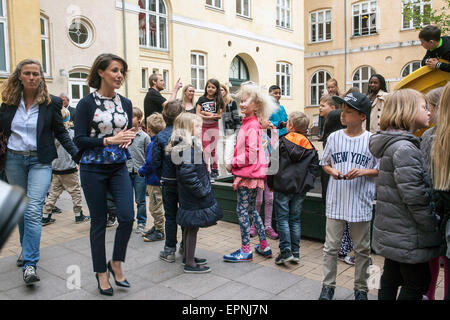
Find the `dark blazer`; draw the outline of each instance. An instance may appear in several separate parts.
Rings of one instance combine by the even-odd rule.
[[[54,159],[58,157],[54,139],[56,138],[73,158],[78,153],[78,149],[71,139],[68,132],[64,126],[61,114],[62,102],[60,98],[51,95],[51,102],[48,106],[46,103],[39,105],[39,111],[37,125],[37,155],[39,163],[51,163]],[[8,138],[11,134],[11,124],[19,106],[13,106],[2,103],[0,107],[0,129]]]

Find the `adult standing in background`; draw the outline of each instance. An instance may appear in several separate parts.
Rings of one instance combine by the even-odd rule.
[[[278,130],[278,135],[281,136],[287,133],[286,128],[288,117],[284,107],[279,103],[281,96],[281,90],[279,86],[277,85],[272,85],[269,89],[269,93],[275,100],[278,106],[278,110],[277,108],[270,117],[269,119],[272,123]]]
[[[93,63],[88,79],[89,86],[97,90],[78,101],[77,110],[77,120],[75,126],[75,142],[80,149],[81,158],[80,165],[80,172],[81,184],[91,216],[90,238],[93,267],[97,279],[99,292],[104,295],[113,295],[113,290],[110,284],[107,269],[111,272],[117,285],[123,287],[131,287],[123,275],[122,264],[125,260],[126,252],[134,221],[133,194],[131,181],[127,170],[126,161],[131,158],[127,148],[135,137],[135,132],[132,126],[132,105],[131,101],[114,92],[122,86],[127,72],[127,63],[121,58],[112,54],[100,54]],[[105,239],[107,220],[107,196],[108,190],[112,195],[117,211],[117,217],[119,225],[116,231],[112,260],[106,263]]]
[[[63,103],[63,107],[67,108],[67,109],[70,113],[70,120],[74,125],[75,121],[76,108],[71,107],[70,104],[70,98],[65,93],[61,93],[59,96],[61,99]]]
[[[194,103],[195,88],[192,84],[188,84],[183,87],[182,92],[182,96],[181,100],[183,109],[185,112],[194,113],[195,115],[196,111],[195,102]]]
[[[385,79],[381,74],[375,74],[371,76],[369,82],[369,86],[368,97],[372,103],[372,107],[370,116],[366,124],[366,129],[372,133],[376,133],[379,129],[379,124],[382,111],[383,110],[388,93]]]
[[[24,216],[19,223],[19,230],[22,253],[18,260],[18,266],[23,266],[23,279],[27,286],[41,280],[36,272],[37,264],[40,258],[40,243],[42,227],[42,210],[47,192],[50,186],[52,174],[51,161],[58,157],[54,141],[55,137],[73,158],[79,152],[64,126],[61,114],[62,100],[49,94],[46,84],[41,63],[37,60],[27,59],[20,62],[6,82],[2,92],[2,104],[0,108],[0,131],[8,138],[5,169],[7,178],[10,184],[22,187],[25,191],[29,200]]]
[[[164,90],[165,86],[164,80],[161,74],[153,73],[149,78],[150,89],[148,91],[144,99],[144,122],[146,125],[146,120],[148,116],[155,112],[162,113],[163,108],[171,101],[175,101],[177,94],[179,90],[182,86],[180,79],[178,79],[173,90],[172,95],[168,100],[162,96],[160,92]]]

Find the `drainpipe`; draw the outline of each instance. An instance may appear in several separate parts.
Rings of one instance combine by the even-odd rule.
[[[126,24],[125,5],[125,0],[122,0],[122,11],[123,29],[123,40],[124,60],[127,61],[127,43],[126,28]],[[125,94],[128,99],[128,80],[126,77],[125,82]]]
[[[345,39],[345,70],[344,75],[345,73],[344,86],[344,93],[347,89],[347,82],[346,84],[347,76],[347,66],[348,60],[347,62],[348,55],[348,51],[347,53],[348,48],[347,37],[347,0],[344,0],[344,23],[345,29],[344,33]]]

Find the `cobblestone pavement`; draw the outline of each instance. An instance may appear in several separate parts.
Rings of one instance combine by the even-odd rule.
[[[213,299],[233,300],[250,299],[254,300],[283,299],[316,300],[320,294],[322,271],[322,254],[323,242],[301,239],[301,249],[300,264],[274,265],[274,258],[267,259],[255,254],[252,263],[231,264],[222,261],[222,256],[235,250],[240,247],[240,230],[237,224],[219,221],[217,226],[199,230],[196,256],[208,258],[212,273],[201,275],[184,274],[181,264],[181,257],[177,254],[177,262],[170,264],[159,260],[158,255],[164,244],[163,242],[145,243],[141,236],[133,232],[130,242],[124,269],[128,279],[133,285],[132,289],[126,290],[115,287],[114,299]],[[43,227],[41,243],[41,259],[38,265],[38,273],[42,280],[31,289],[24,286],[20,270],[14,265],[20,251],[18,230],[16,229],[0,252],[0,299],[105,299],[97,291],[90,255],[89,232],[90,223],[75,224],[69,194],[63,193],[57,205],[63,210],[63,214],[53,215],[57,223]],[[354,267],[338,261],[336,300],[353,299],[353,287]],[[81,271],[81,290],[72,290],[65,284],[73,271],[69,266],[79,266]],[[109,228],[107,234],[107,256],[111,256],[114,237],[114,228]],[[435,299],[442,299],[444,292],[443,272],[440,273]],[[382,268],[384,258],[372,254],[373,264]],[[275,256],[278,252],[278,240],[268,239]],[[376,299],[377,290],[370,290],[369,295],[370,299]],[[251,238],[252,247],[259,242],[256,238]],[[152,226],[152,219],[149,214],[148,227]],[[86,204],[82,210],[88,214]]]

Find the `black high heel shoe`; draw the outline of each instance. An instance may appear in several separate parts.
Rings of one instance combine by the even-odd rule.
[[[105,290],[101,288],[99,281],[98,274],[96,273],[95,275],[98,283],[98,287],[100,294],[108,296],[113,296],[113,288],[111,287],[107,289],[105,289]]]
[[[121,287],[130,288],[130,284],[126,279],[120,282],[116,280],[115,274],[113,270],[112,269],[111,265],[111,261],[109,261],[107,267],[111,274],[112,274],[116,285]]]

